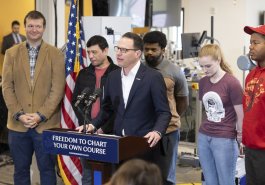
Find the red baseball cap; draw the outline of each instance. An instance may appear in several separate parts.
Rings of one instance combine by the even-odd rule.
[[[257,27],[255,27],[245,26],[244,29],[245,33],[250,34],[250,35],[254,33],[258,33],[264,35],[265,35],[265,25],[261,25]]]

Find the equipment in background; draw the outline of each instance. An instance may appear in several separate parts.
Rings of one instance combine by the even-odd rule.
[[[239,56],[237,60],[237,64],[238,68],[242,70],[243,72],[243,89],[245,85],[245,71],[250,70],[252,70],[256,65],[256,63],[250,59],[249,55],[247,54],[248,55],[243,55]]]
[[[252,70],[256,65],[256,63],[250,59],[249,55],[243,55],[239,56],[237,60],[237,64],[238,68],[244,71],[248,70]]]
[[[182,48],[182,57],[183,59],[190,58],[198,57],[198,55],[199,51],[205,40],[211,40],[212,42],[215,41],[219,44],[218,40],[217,40],[212,37],[207,36],[207,31],[203,31],[203,32],[200,36],[200,33],[183,33],[181,34]]]
[[[130,17],[124,17],[104,16],[85,16],[83,17],[82,17],[84,32],[85,39],[86,41],[91,37],[95,35],[100,35],[104,37],[107,41],[109,46],[109,51],[108,55],[113,59],[117,58],[116,57],[116,54],[114,50],[114,46],[116,46],[121,37],[124,33],[129,32],[131,31],[132,23],[132,18]],[[116,63],[116,60],[114,60],[114,63]],[[93,29],[90,28],[93,27]]]
[[[181,154],[179,158],[179,162],[178,165],[181,166],[191,166],[195,168],[199,168],[200,166],[199,158],[197,154],[189,153],[185,152],[181,152]]]
[[[179,157],[179,165],[186,166],[200,167],[199,160],[199,158],[197,154],[197,147],[196,149],[197,143],[197,135],[199,128],[200,123],[201,125],[202,115],[202,104],[199,100],[199,95],[198,90],[199,92],[199,86],[198,82],[190,82],[189,85],[189,91],[192,95],[192,97],[190,97],[190,107],[189,105],[190,113],[192,115],[189,116],[185,114],[185,119],[187,127],[188,125],[188,130],[186,130],[186,138],[184,138],[185,143],[186,142],[195,142],[193,154],[192,152],[182,152],[180,156]],[[192,141],[188,136],[193,136],[193,137]],[[181,135],[183,134],[181,131]],[[180,129],[183,130],[183,129],[184,128]]]
[[[193,58],[198,56],[198,54],[200,46],[199,47],[198,42],[200,38],[200,33],[183,33],[181,34],[182,48],[182,57],[183,59],[188,58]]]

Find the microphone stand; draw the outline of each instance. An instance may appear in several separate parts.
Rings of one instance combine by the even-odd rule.
[[[89,101],[85,101],[85,103],[84,101],[85,105],[82,112],[83,112],[84,121],[83,126],[83,131],[86,135],[87,131],[86,133],[86,125],[89,123],[91,123],[91,119],[90,121],[88,114],[89,116],[90,110],[91,112],[92,105],[93,104],[89,103]]]
[[[90,109],[89,108],[85,108],[84,115],[83,113],[84,119],[83,127],[83,131],[86,135],[87,131],[86,133],[86,127],[87,123],[91,122],[92,121],[88,118],[89,116],[88,115],[90,111]]]

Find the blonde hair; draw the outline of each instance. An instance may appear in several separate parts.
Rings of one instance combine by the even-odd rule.
[[[208,45],[204,45],[200,50],[199,55],[198,57],[200,58],[206,56],[210,56],[215,60],[216,60],[220,61],[220,65],[221,69],[230,74],[232,74],[232,71],[230,67],[225,61],[223,54],[220,47],[216,44],[206,44]]]
[[[150,163],[140,159],[133,159],[124,163],[115,173],[112,177],[108,185],[162,185],[162,180],[161,173],[157,165],[152,163]]]

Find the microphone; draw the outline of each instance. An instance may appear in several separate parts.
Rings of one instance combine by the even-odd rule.
[[[76,108],[81,102],[82,101],[86,98],[87,94],[91,93],[90,92],[90,88],[88,87],[87,87],[81,92],[81,94],[77,96],[77,100],[74,105]]]
[[[102,92],[102,91],[99,87],[98,89],[94,89],[96,90],[88,97],[88,102],[86,99],[85,102],[86,106],[89,107],[97,100],[97,98],[101,96]]]

